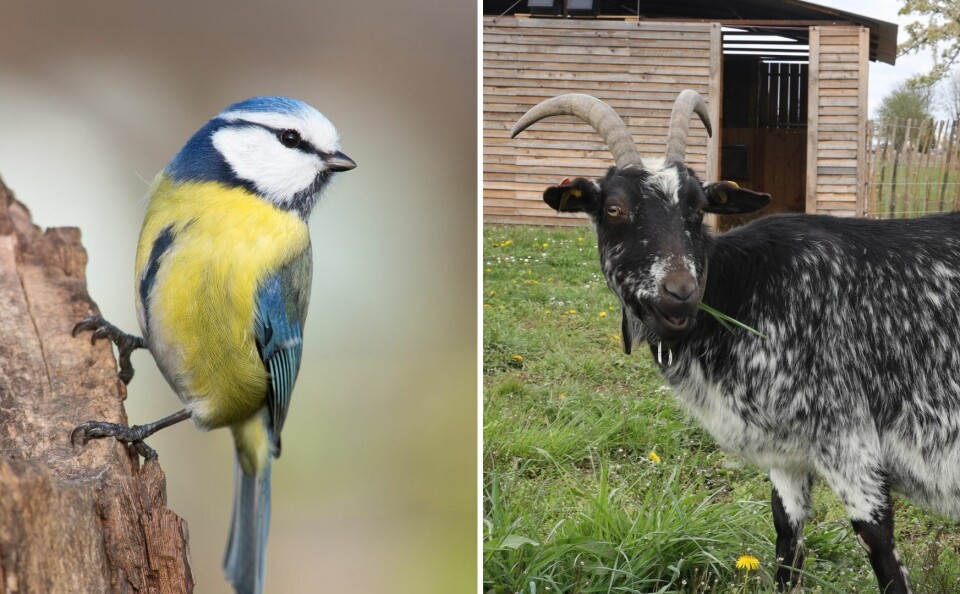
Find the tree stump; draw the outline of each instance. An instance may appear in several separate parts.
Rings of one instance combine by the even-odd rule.
[[[107,339],[92,345],[88,333],[75,338],[70,335],[75,323],[98,310],[86,291],[85,275],[86,255],[77,228],[53,228],[43,231],[33,225],[29,212],[0,181],[0,594],[102,593],[189,593],[195,584],[189,561],[187,524],[166,507],[165,477],[157,461],[141,465],[136,453],[112,439],[94,440],[82,448],[71,445],[70,434],[74,427],[87,419],[127,423],[122,403],[127,391],[118,378],[112,347]]]

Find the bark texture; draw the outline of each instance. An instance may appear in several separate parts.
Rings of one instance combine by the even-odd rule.
[[[101,593],[185,593],[193,591],[186,522],[166,507],[165,477],[157,461],[140,465],[137,455],[112,439],[95,440],[80,449],[70,445],[70,432],[81,422],[92,419],[126,423],[124,385],[119,381],[111,344],[105,339],[91,346],[88,333],[73,339],[70,331],[78,321],[98,310],[86,291],[85,272],[87,257],[77,228],[53,228],[42,231],[31,222],[30,215],[0,180],[0,594]]]

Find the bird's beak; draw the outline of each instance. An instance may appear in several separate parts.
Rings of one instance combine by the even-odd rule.
[[[356,163],[349,157],[341,152],[338,151],[331,156],[324,159],[327,171],[338,172],[351,170],[356,167]]]

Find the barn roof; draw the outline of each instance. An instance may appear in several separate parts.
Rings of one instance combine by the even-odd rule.
[[[833,24],[854,24],[868,28],[870,32],[870,60],[895,64],[896,54],[898,25],[857,14],[800,0],[687,0],[624,2],[620,0],[595,0],[596,12],[601,16],[636,16],[638,6],[640,18],[663,20],[687,20],[717,22],[733,27],[772,29],[780,27],[804,27]],[[484,15],[492,15],[526,13],[530,11],[526,0],[484,0]]]

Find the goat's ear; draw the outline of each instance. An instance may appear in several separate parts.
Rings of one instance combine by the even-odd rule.
[[[767,206],[770,202],[771,198],[769,194],[756,192],[738,187],[735,183],[723,181],[714,183],[704,184],[704,190],[708,203],[704,209],[707,212],[719,214],[743,214],[757,211]]]
[[[560,185],[548,187],[543,194],[543,200],[551,207],[559,212],[593,212],[597,210],[600,197],[598,185],[593,181],[582,178],[577,178],[571,181],[566,178]]]

